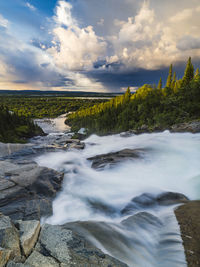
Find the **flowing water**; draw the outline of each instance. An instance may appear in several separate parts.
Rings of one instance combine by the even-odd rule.
[[[128,214],[122,212],[123,208],[135,197],[148,193],[154,196],[164,192],[176,192],[184,194],[191,199],[199,199],[200,195],[200,134],[195,134],[186,133],[182,134],[165,132],[161,133],[134,135],[127,137],[117,135],[101,137],[94,135],[85,140],[86,146],[84,150],[76,150],[48,153],[36,158],[37,164],[65,172],[65,177],[62,190],[53,203],[53,215],[49,218],[42,219],[51,224],[61,224],[68,223],[69,227],[86,236],[87,239],[105,252],[121,260],[130,266],[147,267],[177,267],[186,266],[185,256],[180,235],[180,230],[173,211],[176,206],[165,206],[157,205],[137,206]],[[108,166],[100,170],[91,169],[91,162],[87,158],[106,153],[119,151],[126,148],[143,150],[142,158],[124,161],[111,168]]]

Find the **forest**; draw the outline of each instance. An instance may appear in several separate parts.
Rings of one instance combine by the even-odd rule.
[[[200,75],[198,67],[195,72],[191,59],[189,57],[185,70],[184,75],[181,79],[177,79],[176,74],[173,70],[172,64],[169,69],[169,73],[166,84],[163,87],[162,79],[160,79],[157,86],[145,84],[132,95],[129,87],[123,96],[118,96],[110,100],[109,102],[97,104],[91,107],[77,111],[69,115],[66,121],[66,123],[72,126],[72,130],[76,131],[82,127],[86,128],[88,130],[88,134],[95,133],[102,135],[116,133],[129,130],[138,130],[146,127],[150,131],[167,129],[167,128],[174,124],[200,119]]]
[[[0,106],[0,142],[4,142],[9,143],[7,142],[14,143],[25,143],[27,139],[32,137],[36,135],[44,135],[44,134],[41,128],[34,124],[34,123],[31,119],[24,116],[19,116],[15,113],[11,111],[7,110],[9,109],[3,106]]]
[[[81,108],[87,108],[96,104],[103,102],[108,101],[107,99],[89,98],[58,97],[50,96],[29,96],[31,95],[23,96],[8,96],[0,95],[0,104],[7,107],[11,111],[15,112],[16,114],[31,118],[53,118],[70,111],[75,111]]]

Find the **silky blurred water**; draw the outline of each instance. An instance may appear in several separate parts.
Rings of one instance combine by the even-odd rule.
[[[109,229],[113,229],[123,234],[123,244],[120,249],[114,240],[112,244],[116,249],[109,248],[106,242],[101,240],[100,235],[96,236],[87,230],[87,237],[101,249],[125,262],[130,266],[139,266],[143,267],[160,266],[167,267],[186,266],[184,252],[179,227],[173,212],[174,206],[170,206],[166,207],[162,206],[141,207],[134,211],[130,215],[135,216],[141,212],[145,212],[153,216],[160,221],[155,225],[147,221],[141,225],[136,223],[132,226],[132,230],[123,225],[122,221],[128,218],[120,212],[130,201],[134,197],[139,196],[144,193],[150,193],[155,196],[163,192],[178,192],[184,194],[191,199],[199,199],[200,193],[200,166],[199,162],[200,156],[200,134],[180,133],[170,133],[167,131],[161,133],[134,135],[125,138],[118,135],[100,137],[93,135],[83,142],[87,143],[84,150],[74,150],[63,152],[46,153],[35,160],[41,165],[49,167],[65,173],[65,177],[62,190],[53,203],[53,216],[43,219],[50,224],[62,224],[67,222],[82,221],[104,222]],[[100,171],[91,168],[91,163],[87,158],[101,154],[119,151],[126,148],[143,150],[141,159],[127,160],[111,168],[107,167]],[[112,242],[112,230],[110,239]]]

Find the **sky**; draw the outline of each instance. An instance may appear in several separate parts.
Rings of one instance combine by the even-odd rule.
[[[200,0],[194,0],[83,0],[0,0],[0,90],[55,90],[103,92],[116,92],[123,91],[129,86],[133,89],[146,83],[157,84],[160,78],[165,82],[170,64],[172,63],[179,77],[182,77],[187,59],[190,55],[196,68],[200,65]]]

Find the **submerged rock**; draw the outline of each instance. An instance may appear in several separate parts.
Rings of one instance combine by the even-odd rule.
[[[148,193],[141,194],[141,195],[134,198],[131,201],[121,212],[123,214],[130,214],[135,211],[142,209],[144,209],[157,205],[165,206],[172,205],[180,203],[184,203],[190,200],[184,195],[180,193],[172,192],[165,192],[156,196],[152,194]]]
[[[180,226],[181,233],[185,250],[186,257],[188,265],[188,267],[195,267],[200,266],[200,201],[192,201],[178,207],[175,211],[175,214],[177,219]]]
[[[13,219],[23,219],[27,220],[34,219],[39,219],[43,216],[47,216],[52,214],[52,200],[56,195],[56,193],[60,190],[63,178],[63,174],[51,169],[43,167],[40,167],[36,164],[15,164],[8,161],[0,161],[0,212],[5,213],[3,214],[8,215]]]
[[[92,161],[92,168],[97,169],[99,169],[105,167],[106,165],[110,165],[111,166],[126,160],[143,158],[142,157],[142,154],[144,154],[145,150],[141,149],[123,149],[123,150],[116,152],[109,153],[107,154],[103,154],[88,158],[88,160]]]

